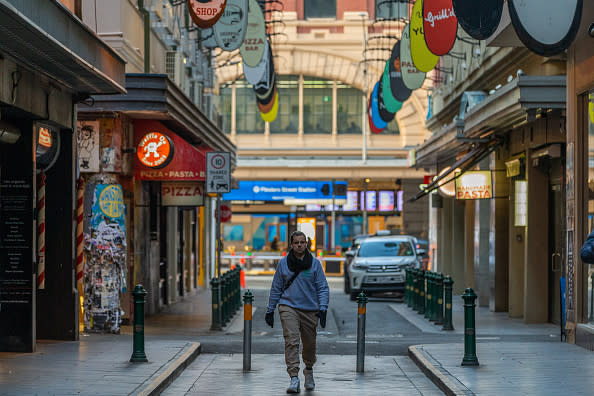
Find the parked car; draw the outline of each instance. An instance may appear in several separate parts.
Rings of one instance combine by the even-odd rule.
[[[392,235],[367,238],[362,240],[347,270],[348,274],[350,299],[354,301],[363,289],[368,296],[375,292],[405,292],[405,268],[419,268],[422,260],[416,251],[414,237],[402,235]]]
[[[344,285],[344,289],[345,293],[350,294],[350,285],[348,273],[348,268],[352,261],[361,242],[362,241],[371,235],[364,234],[362,235],[358,235],[353,238],[351,244],[345,253],[345,259],[343,267]]]

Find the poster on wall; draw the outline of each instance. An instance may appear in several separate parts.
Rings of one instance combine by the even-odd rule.
[[[125,209],[122,186],[118,184],[96,184],[94,188],[90,222],[90,233],[85,235],[85,267],[83,271],[84,309],[84,323],[86,331],[95,331],[119,333],[121,321],[124,312],[121,307],[121,294],[127,292],[126,244]]]
[[[97,173],[100,169],[100,163],[99,159],[100,149],[99,133],[100,129],[99,121],[78,121],[77,126],[78,163],[80,172],[90,172]]]
[[[122,123],[120,119],[100,119],[100,129],[101,151],[100,162],[101,169],[105,172],[121,172],[121,152],[122,130]]]

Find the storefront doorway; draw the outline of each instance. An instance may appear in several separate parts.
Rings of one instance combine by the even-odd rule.
[[[549,169],[549,262],[548,271],[549,269],[549,294],[549,322],[560,324],[562,320],[561,315],[561,278],[565,277],[564,273],[565,245],[566,226],[565,217],[565,190],[563,181],[563,177],[565,170],[564,152],[561,152],[559,158],[550,158],[547,162]]]

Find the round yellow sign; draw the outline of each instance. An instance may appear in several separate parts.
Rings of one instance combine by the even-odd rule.
[[[122,216],[124,208],[123,197],[123,193],[122,189],[120,185],[108,185],[101,193],[99,199],[99,205],[102,212],[107,216],[111,218],[118,218]]]
[[[425,39],[423,27],[423,0],[417,0],[413,6],[410,21],[410,47],[412,60],[415,66],[419,71],[427,73],[435,67],[439,59],[440,58],[429,51]]]
[[[260,113],[263,120],[266,122],[272,123],[276,118],[277,116],[279,104],[279,95],[277,90],[275,93],[275,97],[273,106],[269,113]]]

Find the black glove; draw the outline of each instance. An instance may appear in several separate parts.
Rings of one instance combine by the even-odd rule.
[[[265,320],[268,325],[272,328],[274,327],[274,311],[270,312],[267,312],[265,315]]]
[[[326,327],[326,323],[327,311],[325,310],[321,310],[315,315],[319,317],[319,322],[321,327],[324,328]]]

